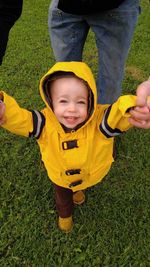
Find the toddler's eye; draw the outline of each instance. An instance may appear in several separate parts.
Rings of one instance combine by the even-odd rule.
[[[58,102],[62,103],[67,103],[67,100],[63,99]]]
[[[77,102],[79,103],[77,104],[81,104],[86,105],[86,102],[82,100]]]

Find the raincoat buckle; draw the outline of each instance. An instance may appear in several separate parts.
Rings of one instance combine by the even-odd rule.
[[[71,170],[67,170],[65,171],[66,175],[70,176],[71,175],[80,174],[81,170],[79,169],[69,169]]]
[[[71,140],[62,142],[62,146],[63,150],[65,150],[72,149],[76,147],[77,148],[78,147],[76,138],[75,140]]]
[[[82,184],[82,180],[77,180],[79,181],[75,181],[70,184],[69,185],[70,188],[74,187],[78,185]]]

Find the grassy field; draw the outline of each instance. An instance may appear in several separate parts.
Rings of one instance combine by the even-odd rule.
[[[7,267],[92,267],[150,267],[150,233],[149,229],[150,215],[150,139],[150,132],[139,129],[132,129],[124,135],[118,137],[117,142],[118,157],[111,170],[102,183],[91,188],[86,191],[86,201],[84,205],[75,208],[74,217],[75,224],[72,232],[68,235],[61,233],[57,227],[57,215],[55,209],[52,185],[41,162],[38,148],[34,140],[15,136],[1,129],[0,134],[0,147],[1,209],[0,213],[1,221],[1,252],[0,267]],[[21,17],[12,29],[6,54],[0,70],[0,88],[15,97],[19,104],[26,108],[42,108],[43,104],[38,91],[39,79],[55,61],[50,45],[47,24],[48,9],[49,1],[41,1],[25,0],[23,12]],[[126,66],[123,84],[123,93],[135,93],[136,87],[149,76],[150,64],[150,34],[149,21],[150,15],[149,0],[142,0],[142,10],[136,30]],[[94,35],[90,32],[84,52],[84,59],[91,67],[96,77],[97,71],[97,52],[94,40]]]

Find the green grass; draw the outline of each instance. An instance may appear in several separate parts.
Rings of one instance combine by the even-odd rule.
[[[52,185],[41,162],[39,150],[35,141],[15,136],[3,130],[0,131],[0,147],[1,209],[0,213],[1,221],[1,255],[0,266],[5,267],[89,267],[150,267],[150,233],[149,229],[150,191],[149,183],[150,173],[150,132],[139,129],[132,129],[124,135],[118,137],[117,142],[118,157],[111,170],[102,183],[91,188],[86,191],[86,203],[82,206],[75,208],[74,217],[75,224],[72,233],[67,235],[60,232],[57,226],[57,215],[55,211],[55,206]],[[0,87],[16,98],[19,104],[27,108],[42,108],[43,104],[38,92],[39,78],[55,63],[50,44],[47,25],[48,1],[41,1],[25,0],[22,15],[11,31],[7,50],[0,72]],[[142,0],[142,7],[143,11],[140,16],[126,66],[125,77],[123,83],[123,93],[134,93],[138,84],[146,79],[149,75],[150,64],[149,27],[149,2]],[[97,52],[94,40],[94,35],[90,32],[84,52],[84,60],[91,66],[95,76],[97,72]]]

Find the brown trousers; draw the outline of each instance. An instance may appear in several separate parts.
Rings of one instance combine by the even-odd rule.
[[[73,201],[73,191],[70,189],[59,186],[55,184],[54,183],[55,195],[56,209],[57,209],[59,216],[63,218],[70,217],[72,215],[73,211],[74,204]]]

